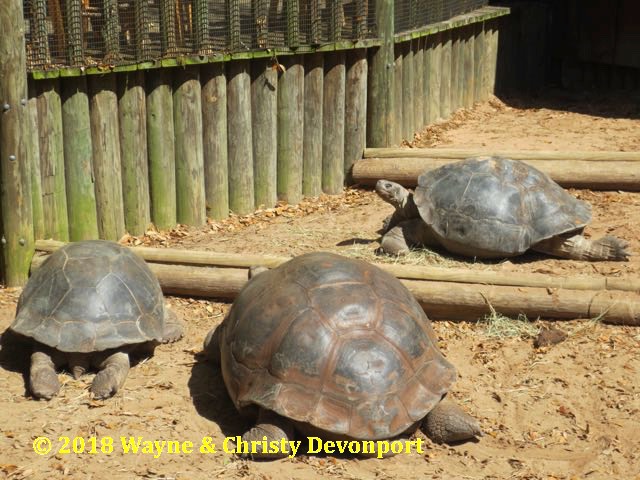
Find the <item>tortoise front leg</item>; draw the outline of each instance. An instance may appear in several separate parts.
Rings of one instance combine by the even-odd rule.
[[[287,444],[288,440],[293,438],[294,434],[294,430],[292,422],[269,410],[261,409],[259,415],[256,425],[242,435],[242,441],[247,442],[244,446],[248,448],[248,452],[242,450],[239,445],[236,450],[242,457],[250,457],[256,459],[272,459],[285,458],[290,454],[287,451],[274,453],[263,452],[261,446],[265,436],[267,447],[273,440],[280,445]],[[255,441],[255,454],[252,448],[251,441]],[[283,438],[285,442],[282,443]]]
[[[161,343],[170,343],[174,342],[178,340],[183,336],[184,330],[184,324],[175,312],[171,309],[165,307],[164,312],[165,317],[164,320],[164,326]]]
[[[216,365],[221,365],[220,338],[222,326],[220,325],[209,331],[204,341],[203,348],[203,352],[206,358],[212,363]]]
[[[397,255],[407,255],[413,247],[436,247],[441,245],[430,228],[419,218],[409,220],[405,220],[389,230],[382,238],[381,243],[381,249],[388,254]]]
[[[110,355],[105,358],[99,355],[94,359],[94,366],[100,370],[94,379],[91,386],[91,391],[95,398],[102,399],[111,397],[121,388],[124,383],[130,368],[129,357],[127,353],[121,352],[117,352]]]
[[[56,353],[48,353],[42,349],[35,348],[31,356],[29,387],[32,393],[35,398],[49,400],[59,392],[61,386],[56,373],[56,363],[54,359],[59,363],[61,359],[57,358]]]

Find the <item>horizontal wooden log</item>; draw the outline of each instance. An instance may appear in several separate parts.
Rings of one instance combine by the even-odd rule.
[[[558,160],[607,161],[640,161],[640,152],[600,151],[556,151],[534,150],[493,150],[485,148],[478,149],[468,148],[366,148],[364,152],[364,158],[394,158],[398,157],[413,158],[462,159],[478,156],[496,155],[519,160]]]
[[[596,190],[617,190],[640,191],[640,163],[632,161],[593,161],[577,160],[573,161],[551,160],[526,160],[525,162],[547,174],[556,182],[564,187],[585,188]],[[399,158],[368,158],[360,160],[354,164],[352,171],[353,182],[362,185],[374,185],[378,180],[383,178],[413,188],[417,183],[418,176],[424,172],[460,160],[450,159],[412,158]]]
[[[465,283],[457,283],[454,289],[449,282],[441,282],[401,279],[403,283],[417,299],[431,319],[476,320],[493,310],[508,316],[526,315],[530,319],[540,318],[551,319],[584,319],[599,318],[605,323],[636,326],[640,325],[640,295],[621,292],[559,289],[553,292],[545,288],[502,286],[493,286]],[[248,279],[248,270],[234,268],[198,267],[147,262],[151,269],[156,275],[164,292],[168,294],[215,298],[233,300]],[[32,272],[44,262],[44,257],[35,255],[32,262]]]
[[[395,264],[373,263],[378,267],[401,279],[426,280],[445,282],[478,283],[488,285],[499,285],[558,289],[556,288],[583,290],[614,290],[640,292],[640,278],[634,277],[578,276],[558,276],[535,273],[530,273],[491,271],[483,271],[461,268],[445,268],[433,266],[418,266]],[[291,259],[291,257],[271,255],[223,253],[218,252],[146,247],[132,247],[133,251],[149,262],[199,266],[208,266],[242,268],[253,266],[262,266],[273,268]],[[49,240],[37,240],[35,246],[37,251],[52,252],[66,244],[63,242]]]

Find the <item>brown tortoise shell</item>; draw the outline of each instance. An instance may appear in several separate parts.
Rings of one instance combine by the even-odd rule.
[[[229,393],[239,411],[257,405],[299,422],[303,422],[323,431],[357,439],[384,439],[399,434],[424,417],[450,388],[456,377],[455,369],[443,356],[436,345],[436,338],[429,320],[411,293],[395,277],[365,262],[329,253],[318,252],[302,255],[270,271],[256,275],[240,292],[222,326],[220,341],[222,374]]]
[[[64,352],[94,352],[154,340],[160,340],[163,332],[164,312],[163,296],[158,280],[143,260],[128,249],[113,242],[97,240],[72,243],[54,252],[29,279],[19,300],[16,317],[10,328],[17,333]]]

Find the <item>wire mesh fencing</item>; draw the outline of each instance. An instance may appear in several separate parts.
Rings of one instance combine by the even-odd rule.
[[[488,4],[489,0],[395,0],[395,13],[394,20],[396,33],[401,33],[420,28],[433,23],[441,22],[462,14],[472,11]]]
[[[28,66],[30,70],[73,66],[118,65],[186,55],[204,55],[216,53],[229,53],[269,48],[315,46],[343,40],[357,40],[376,37],[373,0],[24,0]]]
[[[72,66],[113,66],[190,55],[208,55],[216,53],[232,53],[269,48],[290,47],[303,51],[308,47],[346,40],[352,41],[377,37],[374,0],[24,0],[28,70],[41,70]],[[488,0],[395,0],[395,31],[400,33],[453,17],[487,4]]]

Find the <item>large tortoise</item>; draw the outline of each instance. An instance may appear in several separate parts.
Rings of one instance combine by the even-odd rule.
[[[239,412],[257,417],[256,425],[243,435],[243,441],[283,442],[293,438],[294,431],[327,439],[374,440],[388,439],[413,432],[419,425],[435,442],[456,442],[483,435],[477,421],[445,397],[456,378],[456,372],[437,347],[437,338],[425,313],[407,288],[393,276],[365,262],[330,253],[318,252],[299,256],[276,268],[253,276],[239,294],[222,324],[210,332],[205,341],[205,354],[220,364],[224,382],[230,396]],[[253,457],[272,458],[287,454],[262,452],[259,448]]]
[[[51,399],[61,388],[55,369],[67,364],[76,379],[92,367],[99,370],[91,385],[91,391],[95,398],[106,398],[114,395],[124,383],[130,367],[129,353],[151,354],[157,343],[175,341],[182,337],[183,325],[165,305],[159,282],[146,263],[129,249],[113,242],[97,240],[71,243],[53,253],[30,278],[19,299],[16,317],[9,329],[33,342],[30,370],[30,389],[35,398]]]
[[[627,260],[630,253],[626,250],[627,242],[611,235],[593,240],[584,237],[581,233],[591,218],[591,208],[589,204],[572,196],[545,174],[523,162],[500,157],[477,157],[449,164],[421,174],[418,179],[418,186],[413,194],[397,183],[380,179],[375,188],[380,197],[395,207],[396,211],[387,222],[381,244],[382,251],[392,254],[404,254],[414,247],[443,247],[452,253],[464,256],[490,259],[517,256],[530,249],[558,257],[582,260]]]

